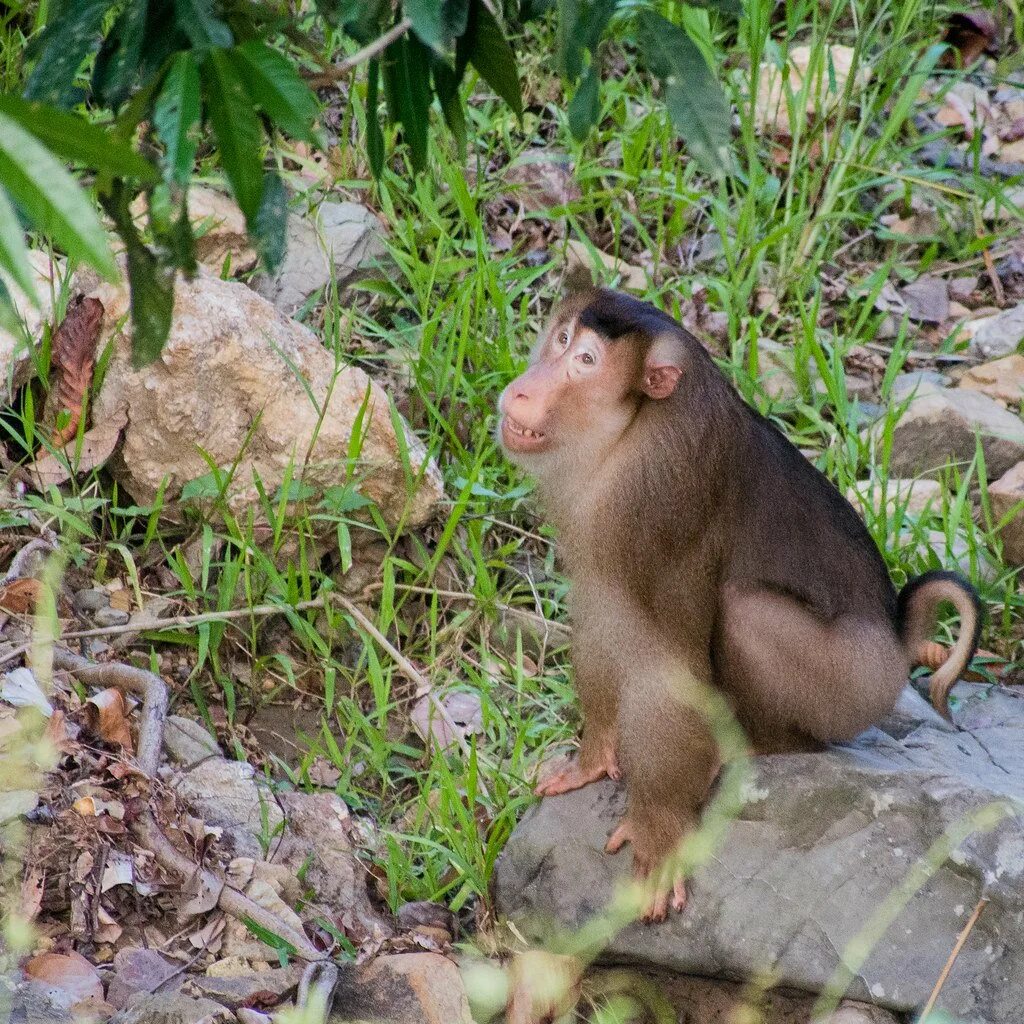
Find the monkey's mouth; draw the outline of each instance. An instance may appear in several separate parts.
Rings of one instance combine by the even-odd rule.
[[[506,414],[502,420],[501,427],[502,440],[507,448],[515,452],[524,453],[538,451],[546,445],[547,436],[544,432],[529,428],[512,417]]]

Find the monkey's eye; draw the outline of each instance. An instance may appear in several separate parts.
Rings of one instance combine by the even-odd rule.
[[[596,361],[594,355],[588,351],[584,351],[579,354],[579,358],[582,363],[587,366],[593,366]]]
[[[556,342],[557,346],[564,349],[569,343],[569,335],[567,331],[564,330],[559,332]]]

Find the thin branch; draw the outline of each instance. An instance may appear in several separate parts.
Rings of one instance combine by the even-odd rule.
[[[307,75],[307,83],[313,88],[318,88],[333,84],[343,78],[357,66],[374,58],[408,31],[411,27],[411,18],[405,17],[385,33],[336,65],[322,71]]]
[[[986,897],[982,897],[960,933],[948,959],[923,1009],[919,1019],[919,1024],[926,1024],[927,1019],[937,1000],[956,960],[978,920],[990,900]]]

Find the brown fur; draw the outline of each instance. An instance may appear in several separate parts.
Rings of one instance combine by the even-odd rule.
[[[545,505],[559,530],[565,566],[573,585],[571,601],[575,679],[585,721],[579,761],[537,787],[543,796],[566,791],[606,774],[617,777],[621,761],[629,798],[626,821],[610,845],[630,841],[638,874],[654,872],[696,820],[718,768],[718,753],[695,697],[702,685],[724,692],[756,749],[769,753],[805,749],[853,737],[891,709],[907,678],[912,655],[933,625],[938,601],[953,600],[962,616],[963,633],[934,695],[944,713],[947,690],[973,654],[981,615],[973,589],[955,574],[929,574],[897,596],[876,546],[849,503],[773,426],[746,406],[695,338],[655,308],[618,293],[593,289],[562,304],[528,368],[502,395],[502,439],[511,455],[536,475]],[[670,879],[651,903],[650,916],[664,916]]]

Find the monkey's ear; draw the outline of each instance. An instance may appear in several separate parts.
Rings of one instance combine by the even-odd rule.
[[[649,397],[655,399],[665,399],[674,392],[682,374],[682,355],[676,338],[662,335],[653,342],[647,352],[641,383],[642,390]]]
[[[647,396],[653,399],[665,399],[674,392],[682,373],[681,368],[671,363],[665,364],[661,363],[655,364],[648,363],[645,367],[641,388]]]

